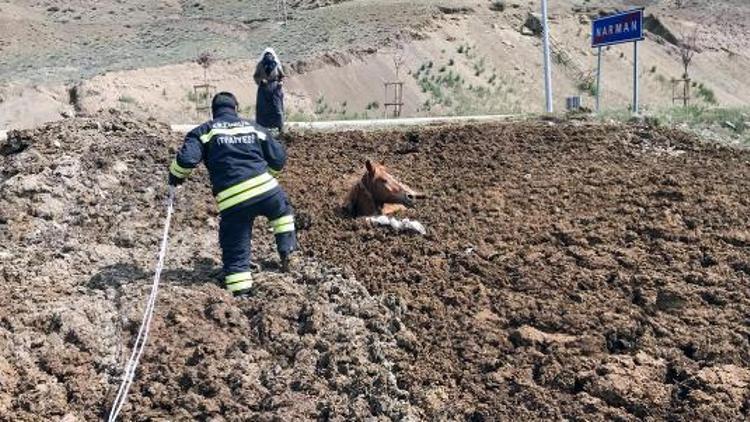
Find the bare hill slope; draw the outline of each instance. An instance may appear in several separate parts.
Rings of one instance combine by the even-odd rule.
[[[403,80],[406,115],[530,112],[542,111],[541,40],[521,30],[530,13],[538,12],[539,2],[504,1],[501,9],[486,0],[439,1],[429,0],[289,1],[285,10],[280,2],[100,2],[93,6],[85,2],[23,2],[15,0],[0,4],[0,49],[0,127],[26,127],[80,112],[88,113],[114,108],[136,112],[139,116],[180,123],[206,117],[196,112],[195,85],[204,83],[203,70],[192,61],[203,51],[211,51],[218,60],[209,70],[209,82],[217,89],[229,89],[239,94],[246,112],[251,114],[256,90],[250,80],[254,60],[265,45],[275,46],[294,75],[287,85],[288,114],[297,119],[360,118],[384,115],[383,81]],[[644,106],[653,108],[672,105],[672,79],[683,75],[677,49],[670,41],[699,27],[699,49],[691,72],[695,104],[734,106],[748,104],[750,86],[744,82],[750,65],[748,18],[750,5],[740,1],[590,1],[564,0],[551,3],[555,92],[557,107],[562,108],[565,96],[583,95],[585,105],[592,106],[592,78],[595,62],[588,35],[591,17],[627,7],[644,6],[653,19],[648,39],[643,43],[640,73]],[[606,109],[625,109],[631,98],[632,49],[625,45],[605,51],[603,101]],[[403,64],[397,77],[393,66],[398,45]]]

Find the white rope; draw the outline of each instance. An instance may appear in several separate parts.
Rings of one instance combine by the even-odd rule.
[[[168,196],[167,213],[161,245],[151,291],[146,306],[140,328],[129,359],[124,371],[124,375],[114,402],[109,413],[108,422],[115,422],[125,402],[129,390],[132,384],[139,361],[144,351],[148,337],[155,305],[160,278],[164,263],[168,241],[168,235],[170,223],[174,208],[175,187],[170,186]]]

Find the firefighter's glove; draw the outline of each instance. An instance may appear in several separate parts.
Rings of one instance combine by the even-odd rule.
[[[176,186],[174,187],[181,185],[185,180],[185,178],[180,178],[170,173],[169,175],[168,184],[171,186]]]

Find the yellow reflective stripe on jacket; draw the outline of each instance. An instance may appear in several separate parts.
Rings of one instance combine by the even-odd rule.
[[[269,172],[273,177],[277,177],[278,175],[281,171],[279,170],[275,170],[269,167],[268,173]]]
[[[226,288],[231,292],[247,289],[251,288],[253,284],[252,275],[250,272],[244,272],[242,273],[237,273],[229,275],[225,279]]]
[[[226,189],[217,194],[216,199],[219,202],[239,193],[263,184],[273,179],[271,175],[267,173],[264,173],[260,175]]]
[[[190,175],[192,171],[192,169],[184,168],[179,165],[176,160],[173,160],[170,166],[170,173],[179,178],[184,178]]]
[[[289,216],[285,216],[275,220],[271,221],[270,224],[273,228],[274,234],[279,234],[283,233],[292,232],[295,230],[294,220],[294,216],[290,215]]]
[[[264,174],[234,186],[224,191],[220,192],[217,196],[219,211],[222,211],[237,204],[271,191],[279,186],[278,181],[267,173]]]
[[[230,128],[219,128],[213,129],[207,133],[200,136],[201,142],[205,144],[210,141],[213,136],[218,135],[239,135],[255,133],[259,139],[263,140],[267,139],[265,133],[258,131],[252,126],[242,126],[244,127]]]
[[[252,189],[246,191],[231,197],[219,203],[219,211],[222,211],[233,206],[250,199],[261,195],[279,186],[277,179],[270,179],[272,180],[262,185]]]

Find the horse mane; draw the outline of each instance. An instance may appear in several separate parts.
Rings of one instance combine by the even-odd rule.
[[[366,173],[350,190],[345,200],[344,208],[347,213],[353,217],[377,214],[381,207],[375,201],[367,186],[369,182]]]

